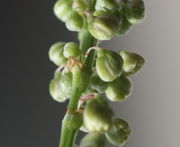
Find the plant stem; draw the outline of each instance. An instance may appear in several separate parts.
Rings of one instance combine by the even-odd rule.
[[[78,132],[77,130],[74,130],[68,127],[64,124],[62,126],[61,136],[62,134],[61,139],[60,146],[58,147],[73,147],[74,141]]]
[[[83,71],[75,71],[75,74],[73,74],[72,90],[72,94],[71,98],[69,102],[68,109],[70,109],[71,112],[67,112],[63,120],[61,130],[61,134],[59,147],[73,147],[78,131],[82,123],[82,114],[80,114],[76,112],[79,99],[83,91],[87,85],[88,81],[86,84],[86,82],[82,84],[80,81],[82,81],[82,82],[87,80],[89,79],[82,79],[85,78],[90,78],[87,76],[81,76]],[[84,62],[87,64],[87,68],[84,69],[88,71],[84,73],[86,74],[87,73],[92,69],[90,69],[93,62],[94,53],[89,56],[85,62],[85,58],[84,56],[88,48],[97,44],[97,40],[92,37],[87,30],[88,29],[84,29],[81,33],[79,37],[80,43],[80,47],[82,50],[83,55],[81,61]]]

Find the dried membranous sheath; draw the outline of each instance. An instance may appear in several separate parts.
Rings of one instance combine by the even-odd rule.
[[[141,22],[144,18],[145,8],[143,0],[71,0],[56,0],[54,7],[54,13],[57,18],[64,23],[68,30],[77,32],[79,42],[62,42],[58,41],[51,46],[49,52],[49,58],[57,67],[54,76],[49,85],[51,97],[56,101],[62,103],[69,100],[67,111],[63,120],[62,123],[59,147],[76,147],[76,137],[79,131],[82,131],[88,133],[81,140],[78,146],[83,147],[105,147],[108,142],[115,146],[123,146],[127,141],[131,133],[130,125],[124,120],[115,116],[113,111],[108,104],[110,102],[122,102],[128,98],[132,90],[132,85],[131,76],[136,74],[141,69],[145,62],[142,56],[136,53],[130,52],[120,48],[119,51],[113,51],[113,49],[107,49],[100,47],[100,42],[111,39],[116,36],[123,36],[129,31],[132,26]]]

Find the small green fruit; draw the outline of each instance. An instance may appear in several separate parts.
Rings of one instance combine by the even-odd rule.
[[[83,15],[85,11],[87,11],[89,8],[89,0],[74,0],[73,3],[73,8],[76,12],[77,11],[78,14]]]
[[[120,35],[125,35],[130,29],[130,28],[132,25],[127,19],[125,15],[126,15],[127,8],[127,4],[123,2],[120,2],[118,9],[116,12],[116,15],[118,19],[120,22],[120,28],[117,34]]]
[[[49,53],[49,57],[52,62],[58,66],[59,66],[66,63],[67,61],[68,60],[64,57],[63,53],[63,49],[65,44],[64,42],[58,42],[54,44],[50,47]]]
[[[98,57],[96,61],[96,70],[98,75],[102,80],[106,82],[110,82],[114,80],[121,75],[123,66],[123,61],[121,57],[122,56],[119,56],[116,52],[112,51],[107,51],[109,50],[100,49],[102,50],[99,50],[97,54],[98,54]]]
[[[81,50],[80,50],[78,45],[76,43],[72,42],[69,42],[65,44],[64,48],[64,52],[63,53],[65,58],[74,57],[76,57],[80,55],[81,54]]]
[[[72,11],[72,0],[57,0],[54,6],[54,13],[57,18],[64,22],[65,22],[71,13]]]
[[[94,76],[93,74],[90,81],[90,85],[91,89],[93,89],[99,92],[100,93],[104,93],[104,92],[106,89],[108,85],[108,83],[101,80],[98,75],[94,74]]]
[[[118,32],[118,35],[123,35],[127,34],[130,29],[132,25],[131,22],[130,24],[126,17],[123,17],[120,24],[120,28]]]
[[[112,82],[109,83],[107,88],[105,92],[106,95],[109,100],[114,101],[120,101],[125,100],[130,93],[131,89],[131,83],[129,79],[125,77],[122,76],[118,78]]]
[[[123,59],[124,63],[123,65],[124,75],[128,76],[133,74],[140,70],[143,65],[144,65],[145,61],[141,56],[135,53],[131,53],[124,50],[122,50],[121,49],[120,54]]]
[[[144,17],[144,14],[145,8],[143,0],[134,0],[130,1],[127,3],[128,7],[127,6],[126,16],[128,20],[131,24],[136,24],[141,22]]]
[[[71,15],[69,16],[66,22],[66,27],[71,31],[77,31],[78,32],[82,29],[83,25],[83,20],[82,16],[79,15],[76,11],[72,11]]]
[[[117,118],[113,121],[113,125],[111,129],[107,132],[106,131],[106,135],[105,133],[106,137],[110,143],[116,146],[122,146],[127,142],[128,138],[131,133],[131,131],[130,127],[127,122],[119,118]]]
[[[51,80],[50,85],[50,93],[53,99],[59,102],[63,102],[67,99],[69,99],[71,94],[72,88],[72,74],[70,72],[66,73],[62,73],[58,72],[59,73],[56,73],[54,78]]]
[[[113,36],[114,38],[115,34],[119,31],[119,23],[115,16],[111,15],[100,15],[98,16],[90,16],[88,19],[88,29],[91,35],[97,39],[100,40],[110,40]]]
[[[59,83],[64,96],[68,98],[70,98],[72,90],[72,73],[70,72],[66,72],[62,74],[60,81],[60,83]]]
[[[112,10],[117,8],[117,5],[116,0],[96,0],[96,2],[95,9],[99,11],[100,10],[104,10],[104,11],[108,10]]]
[[[94,99],[90,100],[89,101],[84,111],[83,118],[84,125],[86,129],[90,132],[104,132],[110,129],[112,124],[112,116],[113,114],[111,109],[106,105],[101,102],[102,100],[102,98],[100,96],[98,99]]]
[[[88,134],[84,137],[83,138],[80,143],[80,147],[105,147],[106,140],[104,135],[102,134],[100,134],[96,132],[93,132]]]

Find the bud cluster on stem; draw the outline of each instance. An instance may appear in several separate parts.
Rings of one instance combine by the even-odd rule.
[[[105,147],[107,142],[108,142],[116,146],[123,146],[127,141],[131,132],[130,127],[126,121],[115,116],[113,110],[108,106],[108,101],[115,102],[121,102],[127,99],[132,90],[132,83],[129,77],[139,71],[145,62],[142,56],[136,53],[129,52],[125,50],[121,50],[118,52],[99,47],[100,41],[109,40],[115,36],[126,34],[133,24],[138,24],[144,18],[144,4],[143,0],[122,0],[118,1],[114,0],[57,0],[54,6],[54,13],[57,18],[63,22],[64,22],[68,30],[78,32],[79,44],[74,42],[56,42],[50,47],[49,54],[50,60],[57,66],[58,66],[53,78],[50,83],[50,94],[54,100],[61,103],[69,100],[69,102],[65,116],[62,122],[60,141],[59,147],[75,147],[76,136],[79,130],[88,133],[80,142],[80,147]],[[106,95],[107,99],[103,96]]]

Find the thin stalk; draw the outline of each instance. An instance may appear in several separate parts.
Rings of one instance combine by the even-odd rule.
[[[82,77],[81,76],[81,72],[77,72],[73,78],[73,83],[75,83],[72,89],[72,94],[71,98],[69,102],[68,108],[70,109],[72,113],[69,113],[67,112],[63,120],[62,126],[61,129],[61,134],[59,147],[73,147],[74,143],[76,139],[76,136],[80,127],[82,123],[82,115],[81,117],[79,113],[76,113],[78,102],[83,91],[85,86],[87,85],[83,85],[83,87],[79,81],[85,80],[82,78],[89,78],[88,76]],[[97,44],[97,40],[92,37],[87,30],[84,29],[81,33],[79,37],[80,43],[80,47],[82,50],[83,55],[81,60],[83,63],[83,61],[87,64],[87,68],[84,70],[90,71],[91,66],[93,63],[94,53],[87,58],[85,62],[85,54],[88,48]],[[86,84],[88,83],[83,83]]]

